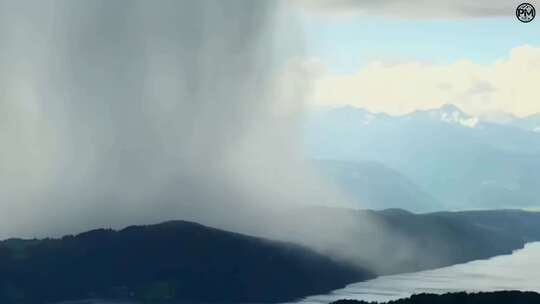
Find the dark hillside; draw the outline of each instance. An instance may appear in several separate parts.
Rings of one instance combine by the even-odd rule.
[[[501,292],[479,293],[468,294],[463,292],[459,293],[449,293],[441,295],[427,294],[420,294],[411,296],[410,298],[397,300],[388,302],[385,304],[527,304],[540,303],[540,294],[532,292],[506,291],[499,291]],[[331,303],[332,304],[383,304],[383,303],[359,301],[355,300],[339,300]]]
[[[358,268],[339,263],[299,246],[252,237],[210,228],[189,222],[176,221],[150,226],[133,226],[120,231],[106,230],[94,230],[74,236],[37,241],[11,240],[0,242],[0,303],[39,303],[89,298],[130,298],[152,302],[160,302],[164,300],[204,302],[273,302],[290,300],[311,294],[327,292],[352,282],[371,278],[371,274]]]
[[[447,266],[479,259],[484,259],[503,254],[508,254],[517,249],[523,248],[526,241],[521,234],[507,227],[496,231],[491,228],[480,225],[471,220],[466,214],[416,214],[400,209],[391,209],[380,211],[342,209],[336,208],[305,208],[284,216],[290,217],[284,222],[294,222],[293,218],[303,218],[302,222],[289,229],[286,236],[288,240],[310,246],[321,252],[341,257],[373,271],[379,275],[411,272]],[[322,233],[318,230],[313,230],[313,227],[327,227],[333,233]]]

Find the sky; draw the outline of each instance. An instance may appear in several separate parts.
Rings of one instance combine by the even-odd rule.
[[[306,47],[306,58],[314,83],[313,93],[309,102],[318,105],[333,105],[348,104],[365,107],[375,111],[401,114],[418,109],[431,108],[446,103],[453,103],[472,113],[503,111],[522,116],[540,112],[540,99],[534,88],[540,78],[540,25],[537,19],[530,23],[519,22],[515,16],[515,9],[519,3],[514,1],[476,1],[474,5],[463,1],[435,1],[419,12],[418,5],[408,4],[399,5],[397,1],[388,0],[372,4],[366,1],[319,1],[320,5],[307,2],[299,11]]]
[[[111,227],[181,218],[221,227],[249,223],[226,211],[234,205],[239,210],[286,208],[307,204],[347,205],[348,199],[318,176],[304,157],[299,117],[305,105],[331,105],[350,104],[388,113],[401,113],[451,102],[468,111],[503,110],[523,116],[540,110],[536,89],[540,67],[538,20],[522,25],[512,17],[515,4],[507,0],[406,1],[389,0],[371,1],[295,1],[281,2],[240,0],[162,1],[126,0],[56,0],[52,6],[42,1],[0,1],[0,132],[2,143],[0,161],[0,237],[57,235],[97,227]],[[475,31],[491,38],[476,38]]]

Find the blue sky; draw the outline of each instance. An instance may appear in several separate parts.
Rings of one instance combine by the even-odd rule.
[[[524,116],[540,112],[540,104],[536,88],[540,83],[540,19],[534,20],[530,23],[522,23],[514,16],[515,8],[513,3],[498,1],[497,14],[475,14],[478,8],[490,7],[488,2],[437,2],[428,7],[428,12],[441,13],[441,6],[453,10],[449,17],[413,14],[418,7],[418,1],[413,3],[387,0],[373,4],[366,1],[351,2],[347,9],[361,9],[364,13],[345,13],[322,11],[300,11],[300,23],[304,32],[305,56],[318,65],[311,91],[308,95],[308,103],[314,105],[335,106],[347,104],[367,108],[374,111],[395,114],[401,114],[420,109],[434,108],[447,103],[452,103],[473,114],[482,114],[488,112],[508,112],[515,115]],[[390,10],[388,15],[377,15],[379,5]]]
[[[369,16],[323,16],[315,14],[306,14],[301,17],[305,36],[308,55],[319,58],[335,73],[347,73],[356,71],[369,61],[378,60],[393,62],[414,60],[427,61],[437,64],[447,64],[464,58],[481,64],[488,64],[498,59],[507,57],[509,50],[514,47],[526,44],[536,47],[540,46],[540,25],[537,20],[527,24],[519,22],[514,16],[502,17],[464,18],[434,20],[406,19],[397,17]]]

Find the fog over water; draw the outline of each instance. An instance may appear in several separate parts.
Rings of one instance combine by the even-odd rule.
[[[353,299],[371,301],[388,301],[408,297],[413,294],[424,293],[441,293],[465,291],[469,292],[509,290],[532,291],[540,292],[540,242],[526,244],[525,249],[517,250],[511,255],[498,256],[487,260],[479,260],[438,269],[413,273],[384,276],[379,277],[373,280],[351,284],[344,288],[327,295],[312,296],[300,302],[305,304],[326,303],[340,299]]]

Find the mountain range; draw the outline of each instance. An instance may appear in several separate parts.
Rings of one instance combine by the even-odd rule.
[[[289,211],[279,215],[279,223],[283,223],[281,234],[271,237],[282,239],[309,247],[320,253],[344,260],[367,269],[378,275],[394,274],[432,269],[513,252],[514,250],[523,248],[526,242],[540,241],[540,213],[514,210],[473,211],[459,212],[443,212],[416,214],[402,209],[389,209],[378,211],[323,207],[310,207]],[[272,224],[261,221],[261,228]]]
[[[463,209],[512,208],[533,207],[540,203],[536,195],[540,182],[540,114],[520,118],[504,114],[505,119],[483,116],[471,116],[453,105],[445,105],[436,109],[416,111],[405,115],[393,116],[382,113],[373,113],[365,109],[348,106],[334,109],[313,111],[308,117],[305,127],[305,144],[310,157],[319,160],[335,160],[353,163],[375,162],[394,171],[411,182],[416,193],[426,193],[434,198],[434,208],[455,210]],[[418,210],[418,205],[409,205],[406,199],[401,207],[407,209]],[[385,192],[392,193],[396,187],[387,187]],[[425,195],[421,195],[420,201],[425,201]],[[364,200],[358,197],[359,205]],[[360,183],[357,188],[365,187]]]
[[[361,207],[369,209],[380,209],[399,208],[407,205],[407,210],[417,212],[436,211],[439,204],[437,200],[405,176],[397,171],[386,166],[381,163],[372,161],[360,161],[356,162],[329,160],[318,160],[313,162],[319,173],[331,183],[337,185],[339,189],[361,203]]]

